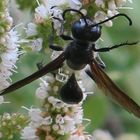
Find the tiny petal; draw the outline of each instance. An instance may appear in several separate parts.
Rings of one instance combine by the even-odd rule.
[[[38,38],[38,39],[32,41],[32,43],[31,47],[33,51],[40,51],[42,48],[43,39],[42,38]]]
[[[42,88],[41,87],[37,89],[36,92],[36,97],[39,99],[45,99],[48,95],[47,91],[46,91]]]
[[[26,32],[27,36],[27,37],[37,35],[37,25],[33,23],[29,23],[27,26]]]
[[[45,18],[48,16],[48,12],[45,6],[43,5],[41,5],[35,9],[35,11],[40,17]]]
[[[111,10],[115,10],[116,9],[116,5],[114,0],[110,0],[108,3],[108,8]]]
[[[104,0],[95,0],[95,4],[99,7],[100,7],[104,8],[105,7],[105,3]]]
[[[51,116],[47,116],[49,117],[45,117],[42,122],[43,125],[48,125],[52,124],[52,120]]]
[[[81,8],[82,4],[79,0],[69,0],[69,3],[70,7],[78,10]]]
[[[29,109],[29,112],[28,113],[31,118],[32,121],[38,122],[42,121],[41,110],[37,108],[38,109],[33,108]]]
[[[36,136],[36,129],[33,128],[29,126],[27,127],[26,127],[22,130],[21,135],[21,139],[28,140],[39,140],[39,138],[40,137]]]

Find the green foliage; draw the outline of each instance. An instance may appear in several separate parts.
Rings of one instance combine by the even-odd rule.
[[[35,11],[34,10],[38,5],[36,1],[37,0],[16,0],[17,4],[19,5],[19,9],[23,10],[30,9],[31,11]],[[40,2],[43,0],[38,0]]]
[[[38,31],[38,36],[42,38],[43,40],[43,48],[45,48],[49,46],[49,37],[52,33],[51,25],[51,21],[47,20],[47,21],[42,23],[38,25],[37,29]]]

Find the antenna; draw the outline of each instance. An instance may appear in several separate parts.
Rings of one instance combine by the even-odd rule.
[[[122,16],[126,18],[129,22],[130,27],[132,24],[132,20],[125,14],[121,13],[119,14],[118,14],[105,20],[95,24],[90,25],[89,27],[92,27],[97,26],[104,23],[117,17]]]
[[[63,12],[62,16],[65,21],[65,15],[66,13],[71,11],[79,13],[84,20],[84,21],[87,27],[88,25],[88,23],[87,22],[84,14],[78,10],[74,9],[67,9]]]

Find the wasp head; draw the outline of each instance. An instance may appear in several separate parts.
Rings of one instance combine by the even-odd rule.
[[[81,41],[85,41],[94,42],[98,40],[100,38],[101,34],[101,26],[97,25],[98,26],[93,26],[93,27],[89,25],[93,25],[93,22],[91,20],[87,19],[86,18],[86,23],[84,19],[80,19],[80,20],[75,21],[72,26],[72,34],[74,38]]]

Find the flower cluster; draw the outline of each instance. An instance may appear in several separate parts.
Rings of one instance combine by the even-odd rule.
[[[27,124],[27,120],[28,120],[25,116],[18,113],[11,114],[7,113],[2,114],[4,115],[0,115],[0,139],[14,139],[14,136],[19,135],[19,133],[23,127]]]
[[[109,1],[101,0],[95,0],[95,4],[96,4],[98,10],[96,11],[94,16],[95,20],[97,23],[106,19],[115,15],[119,13],[118,10],[120,9],[126,4],[127,0],[108,0]],[[112,26],[112,21],[110,21],[105,24],[108,26]],[[133,2],[130,0],[128,0],[131,4]]]
[[[62,138],[62,139],[66,138],[69,140],[75,140],[73,139],[77,138],[80,140],[90,140],[90,136],[85,133],[84,131],[84,127],[82,123],[84,119],[83,120],[83,115],[82,102],[78,104],[72,104],[74,105],[64,103],[60,98],[58,95],[61,86],[61,82],[60,82],[52,75],[48,76],[47,76],[42,79],[42,83],[40,83],[40,87],[37,89],[36,93],[36,97],[41,100],[42,103],[43,101],[43,109],[41,110],[38,108],[34,108],[28,109],[29,111],[30,122],[29,125],[22,130],[21,138],[27,140],[25,139],[39,140],[40,137],[44,136],[46,140],[50,139],[55,140],[58,138]],[[82,89],[84,90],[83,93],[85,91],[83,87]]]
[[[9,14],[8,9],[8,4],[9,0],[3,0],[5,1],[0,1],[0,35],[0,91],[1,91],[10,85],[11,81],[10,76],[11,76],[14,71],[15,73],[15,68],[17,68],[15,64],[18,59],[19,53],[19,48],[18,50],[19,44],[19,36],[15,30],[11,28],[13,23],[13,19],[12,18]],[[4,100],[2,96],[0,98],[0,104],[4,103]]]
[[[11,73],[16,71],[14,69],[16,68],[15,64],[18,59],[19,53],[18,46],[19,48],[19,36],[15,30],[11,28],[13,21],[12,17],[9,15],[7,7],[8,1],[4,0],[6,1],[1,1],[0,3],[1,7],[3,3],[5,7],[5,9],[4,7],[2,12],[1,10],[0,20],[3,21],[0,25],[0,58],[0,91],[5,88],[9,86],[10,84],[10,76],[13,74]]]
[[[47,0],[46,3],[47,4],[39,4],[39,5],[35,10],[34,18],[34,22],[32,22],[27,25],[26,32],[27,37],[28,41],[29,47],[32,51],[39,51],[43,48],[49,45],[48,43],[49,41],[49,37],[52,33],[52,27],[51,23],[53,22],[53,27],[56,32],[57,35],[61,34],[63,30],[62,29],[63,20],[62,17],[63,8],[61,7],[62,5],[68,7],[74,8],[75,9],[79,9],[82,7],[82,3],[80,1],[76,1],[68,0],[70,1],[63,0],[59,1]],[[59,20],[55,19],[56,18],[60,19]],[[55,18],[53,18],[54,16]]]
[[[45,3],[44,4],[40,4],[38,3],[39,6],[35,9],[34,20],[34,22],[29,23],[27,26],[26,32],[29,43],[29,48],[33,51],[39,51],[43,48],[46,48],[49,44],[50,39],[49,36],[52,35],[52,24],[53,22],[53,27],[55,31],[56,36],[58,36],[62,33],[64,32],[63,25],[64,23],[67,24],[67,22],[63,21],[62,14],[65,9],[70,8],[80,10],[84,15],[88,14],[88,7],[90,7],[90,12],[89,16],[94,17],[95,22],[99,23],[99,22],[104,20],[115,15],[119,13],[118,9],[122,8],[127,1],[125,0],[108,0],[110,1],[98,0],[93,1],[85,0],[82,1],[78,0],[67,0],[69,1],[64,0],[58,1],[59,0],[52,1],[54,0],[44,0]],[[112,26],[112,22],[111,20],[107,22],[106,21],[105,25],[110,26]],[[73,16],[73,12],[71,12],[71,16]],[[127,0],[130,2],[133,2],[129,0]],[[69,25],[69,21],[68,19],[68,23]],[[56,39],[59,40],[61,39]]]

